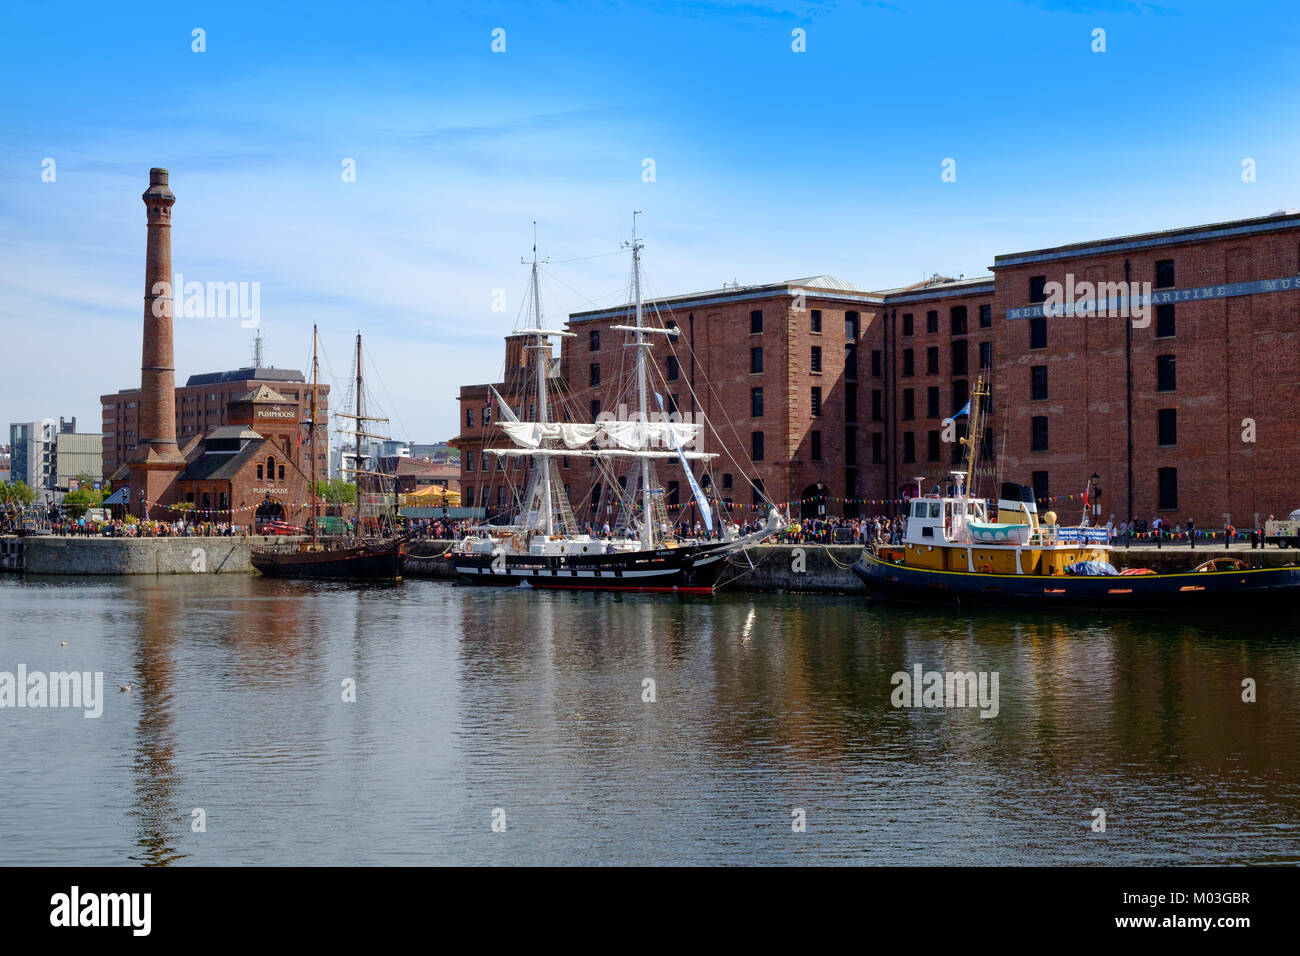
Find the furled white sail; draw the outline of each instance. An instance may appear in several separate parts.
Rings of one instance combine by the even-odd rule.
[[[663,421],[609,420],[600,423],[604,434],[602,444],[612,444],[627,450],[641,450],[655,447],[672,449],[677,444],[688,446],[694,443],[700,432],[700,426],[696,424]]]
[[[692,445],[699,436],[701,428],[698,424],[662,421],[608,420],[597,424],[522,422],[499,422],[500,426],[519,448],[539,448],[544,441],[561,441],[569,449],[577,449],[593,442],[602,447],[614,446],[631,451]]]
[[[600,434],[600,426],[592,424],[523,422],[500,422],[501,427],[517,446],[524,448],[538,448],[545,440],[562,441],[567,448],[579,448],[593,441]]]

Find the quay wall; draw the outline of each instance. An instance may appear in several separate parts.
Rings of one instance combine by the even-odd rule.
[[[286,536],[126,538],[40,536],[0,538],[0,569],[45,575],[126,575],[255,573],[250,560],[252,548],[269,544],[287,545],[300,539]]]
[[[58,537],[56,536],[0,537],[0,570],[47,575],[124,575],[256,573],[250,562],[251,548],[266,545],[291,545],[301,539],[283,536],[143,538]],[[721,581],[729,589],[815,593],[861,593],[864,587],[850,569],[862,550],[857,545],[786,544],[756,546],[733,558]],[[1256,565],[1273,567],[1293,564],[1300,560],[1300,553],[1292,549],[1251,549],[1248,544],[1235,544],[1230,550],[1219,547],[1114,548],[1110,559],[1118,568],[1144,567],[1163,572],[1189,570],[1202,561],[1227,554],[1245,559]],[[447,552],[453,542],[434,540],[410,541],[405,573],[408,578],[450,579],[455,577]]]
[[[731,567],[722,577],[723,586],[731,589],[812,593],[862,593],[865,588],[850,568],[863,550],[857,545],[756,545],[731,560]],[[1228,556],[1242,558],[1260,566],[1274,567],[1292,564],[1300,560],[1300,552],[1273,548],[1252,550],[1248,543],[1237,543],[1230,549],[1201,547],[1113,548],[1110,561],[1118,568],[1140,567],[1162,572],[1188,571],[1207,559]],[[446,552],[451,542],[426,540],[410,543],[405,573],[409,578],[455,578]]]

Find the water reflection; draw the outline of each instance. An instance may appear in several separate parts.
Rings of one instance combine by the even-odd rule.
[[[52,737],[37,718],[0,724],[0,742],[16,753],[48,753],[66,772],[54,799],[36,776],[12,765],[0,771],[0,791],[17,811],[0,816],[0,845],[12,859],[73,864],[91,847],[98,863],[736,863],[1214,863],[1300,860],[1300,649],[1295,616],[1183,619],[912,611],[870,607],[858,599],[734,593],[710,598],[482,590],[414,580],[394,589],[178,576],[130,583],[0,582],[0,612],[20,620],[60,620],[76,611],[87,632],[70,645],[111,676],[110,694],[133,673],[140,681],[94,728],[71,727]],[[891,706],[894,672],[922,669],[999,673],[999,713]],[[75,851],[50,840],[66,826],[67,807],[85,808]],[[40,660],[22,635],[0,636],[0,648],[13,660]],[[792,840],[791,809],[806,810],[809,830]],[[208,832],[190,832],[192,808],[208,809]],[[509,831],[491,832],[491,812],[506,809]],[[1107,833],[1089,829],[1096,807],[1108,811]],[[1257,702],[1240,699],[1246,677],[1258,684]],[[344,679],[356,681],[356,703],[340,699]],[[124,813],[132,824],[125,852],[119,829]]]
[[[130,814],[136,819],[138,852],[129,858],[148,866],[164,866],[186,857],[177,847],[189,816],[180,806],[177,799],[184,783],[176,762],[176,737],[173,714],[175,673],[174,644],[176,640],[175,622],[181,619],[183,599],[170,588],[153,588],[144,583],[133,592],[139,614],[139,635],[135,643],[135,682],[130,692],[138,698],[139,714],[134,755],[134,804]],[[107,693],[124,692],[110,686]]]

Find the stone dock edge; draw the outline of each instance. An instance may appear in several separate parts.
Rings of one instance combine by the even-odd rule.
[[[295,544],[298,539],[281,537],[86,538],[45,536],[0,536],[0,569],[35,575],[255,574],[250,559],[253,547]],[[722,576],[725,588],[748,590],[854,594],[863,592],[863,585],[850,569],[862,550],[858,545],[784,544],[755,546],[732,558],[732,569]],[[1116,567],[1146,567],[1159,571],[1189,570],[1202,561],[1229,554],[1269,568],[1296,564],[1300,553],[1287,549],[1254,549],[1239,543],[1229,551],[1222,548],[1114,548],[1110,556]],[[405,575],[409,578],[449,579],[455,577],[447,553],[451,541],[423,540],[409,543]]]

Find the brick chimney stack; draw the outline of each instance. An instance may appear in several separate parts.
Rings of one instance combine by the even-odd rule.
[[[171,251],[170,246],[171,210],[176,198],[168,186],[168,170],[154,167],[150,172],[150,185],[142,195],[147,211],[146,281],[145,285],[141,385],[136,448],[129,457],[131,512],[139,517],[163,517],[166,513],[157,506],[169,503],[174,482],[186,464],[178,449],[175,433],[175,413]]]

